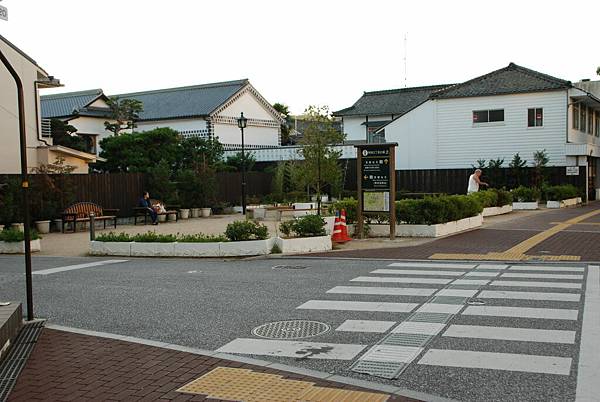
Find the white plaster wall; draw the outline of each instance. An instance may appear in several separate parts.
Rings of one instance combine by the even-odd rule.
[[[580,144],[588,144],[593,145],[600,146],[600,138],[592,134],[587,133],[587,121],[586,124],[586,132],[581,131],[573,128],[573,100],[569,99],[568,128],[569,138],[569,142]],[[585,94],[577,89],[569,89],[569,96],[580,96]]]
[[[244,137],[246,145],[278,145],[279,128],[249,126],[244,129]],[[214,125],[214,134],[222,144],[241,144],[241,133],[239,128],[235,125],[223,124],[219,123]]]
[[[0,148],[0,173],[20,173],[19,132],[17,94],[16,86],[12,77],[3,65],[0,65],[0,133],[2,140]],[[20,77],[23,85],[24,95],[28,166],[30,168],[38,166],[37,147],[42,144],[38,139],[38,126],[39,122],[35,111],[37,102],[39,107],[39,98],[34,88],[34,83],[38,78],[38,68],[20,54],[0,40],[0,48]]]
[[[346,140],[366,140],[366,126],[362,124],[366,121],[365,116],[345,116],[343,119],[343,130],[346,135]],[[369,121],[385,121],[392,120],[392,115],[379,115],[373,116],[369,115]]]
[[[270,120],[279,123],[272,114],[268,112],[266,108],[260,103],[256,97],[249,92],[246,92],[238,98],[230,105],[218,114],[219,116],[239,118],[241,112],[243,112],[245,117],[251,119]]]
[[[156,128],[167,127],[171,128],[177,131],[182,131],[203,130],[207,129],[206,121],[202,118],[195,118],[193,119],[179,119],[167,120],[149,121],[137,122],[137,126],[136,131],[148,131]]]
[[[549,92],[437,100],[437,168],[462,168],[469,167],[479,159],[488,159],[504,158],[507,166],[515,153],[519,152],[521,157],[531,163],[533,159],[533,153],[538,150],[546,149],[550,160],[549,165],[563,166],[566,162],[565,151],[566,144],[567,92],[563,90]],[[472,111],[487,109],[504,109],[505,119],[504,123],[497,123],[474,125],[472,121]],[[527,128],[527,108],[544,108],[544,127]]]
[[[436,101],[428,101],[389,124],[385,128],[385,134],[387,142],[397,142],[398,146],[396,150],[396,169],[436,169],[436,139],[435,135]]]
[[[104,99],[97,99],[97,100],[93,102],[88,106],[94,107],[105,108],[110,108]]]

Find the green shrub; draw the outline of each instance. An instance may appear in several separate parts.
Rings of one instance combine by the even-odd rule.
[[[513,196],[512,196],[511,192],[504,189],[495,189],[491,191],[495,191],[497,195],[497,201],[496,206],[501,207],[503,206],[512,204],[513,200]]]
[[[305,215],[294,220],[292,228],[298,237],[307,237],[322,236],[326,235],[324,226],[325,222],[321,216],[315,215]]]
[[[118,234],[111,232],[97,236],[95,240],[103,242],[123,242],[158,243],[168,243],[172,242],[195,243],[218,242],[228,241],[226,237],[222,235],[206,235],[201,233],[195,234],[158,234],[150,231],[146,233],[130,235],[122,232]]]
[[[481,203],[484,208],[493,207],[497,206],[498,202],[498,193],[494,190],[487,190],[471,193],[470,196],[475,198]]]
[[[566,199],[578,197],[579,193],[578,189],[572,185],[558,185],[556,186],[545,186],[543,189],[544,200],[549,201],[561,201]]]
[[[104,233],[97,236],[96,237],[96,241],[105,242],[129,242],[133,241],[131,236],[130,235],[123,232],[122,232],[118,234],[113,232],[108,232],[110,233]]]
[[[531,188],[520,186],[511,191],[514,200],[518,202],[534,202],[539,200],[541,195],[540,190],[536,188]]]
[[[169,243],[177,241],[177,235],[167,234],[158,234],[155,232],[150,231],[141,234],[137,234],[132,237],[133,241],[142,243]]]
[[[347,198],[338,201],[334,203],[329,206],[329,212],[333,214],[344,209],[346,213],[346,223],[349,224],[355,223],[357,219],[358,201],[352,198]]]
[[[196,234],[178,235],[177,241],[183,243],[201,243],[222,242],[227,242],[228,240],[226,236],[222,235],[208,235],[201,233]]]
[[[268,229],[266,226],[250,221],[235,221],[235,222],[228,224],[225,232],[225,236],[231,241],[263,240],[268,238]]]
[[[282,234],[287,237],[291,236],[291,234],[293,230],[294,220],[287,220],[289,221],[284,221],[280,224],[279,229]]]
[[[4,230],[0,231],[0,241],[2,241],[11,243],[20,242],[24,241],[24,232],[17,229],[9,228]],[[30,233],[31,240],[36,240],[41,238],[36,230],[31,230]]]
[[[429,225],[449,222],[475,216],[482,212],[483,207],[476,197],[464,195],[454,195],[450,196],[428,197],[421,199],[406,199],[396,202],[396,217],[398,223],[417,224],[422,224]]]

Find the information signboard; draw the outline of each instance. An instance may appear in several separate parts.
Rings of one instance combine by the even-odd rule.
[[[3,20],[8,21],[8,11],[6,7],[0,6],[0,19]]]
[[[579,166],[566,166],[566,175],[569,176],[579,175]]]

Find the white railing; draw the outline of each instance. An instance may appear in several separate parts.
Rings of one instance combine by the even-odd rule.
[[[300,153],[301,146],[246,146],[245,151],[254,155],[257,162],[267,162],[293,160],[301,160],[303,159]],[[339,145],[334,147],[334,149],[342,151],[341,159],[356,159],[356,150],[353,145]],[[227,149],[224,153],[224,157],[232,156],[236,154],[240,151],[241,147],[240,145],[233,147],[224,146]]]

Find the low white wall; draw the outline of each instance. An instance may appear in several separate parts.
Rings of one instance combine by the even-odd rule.
[[[564,208],[568,207],[575,206],[580,202],[578,198],[570,198],[572,199],[568,199],[560,201],[547,201],[546,206],[548,208],[553,209],[560,208]]]
[[[327,251],[332,249],[332,242],[330,236],[318,236],[320,237],[297,238],[286,239],[284,238],[276,238],[276,243],[279,247],[282,253],[300,253],[320,251]]]
[[[479,227],[483,225],[483,215],[481,214],[476,216],[446,223],[431,225],[396,224],[396,236],[401,237],[440,237]],[[389,225],[384,225],[370,224],[370,237],[385,237],[389,236]]]
[[[495,216],[512,212],[513,208],[513,206],[509,204],[510,205],[505,205],[501,207],[488,207],[483,209],[483,217]]]
[[[25,241],[19,242],[8,242],[0,241],[0,254],[25,254]],[[41,251],[41,243],[39,239],[35,240],[31,240],[30,242],[31,252],[37,252]]]
[[[539,206],[537,201],[535,202],[513,202],[512,206],[514,211],[515,210],[537,210]]]
[[[149,243],[127,242],[110,242],[90,241],[90,255],[96,255],[130,256],[161,257],[169,257],[173,256],[186,257],[224,257],[264,255],[269,254],[276,239],[272,238],[265,240],[244,241],[236,242],[194,243]]]

